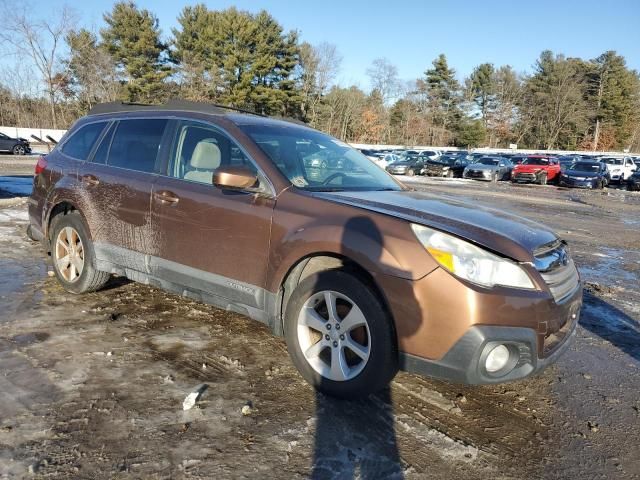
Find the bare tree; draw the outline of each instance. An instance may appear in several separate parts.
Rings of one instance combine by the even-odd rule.
[[[324,42],[314,46],[307,43],[303,43],[300,48],[300,61],[303,71],[301,88],[304,100],[302,107],[304,115],[308,115],[311,124],[315,126],[317,123],[317,107],[323,96],[326,95],[336,76],[340,69],[342,58],[335,45]]]
[[[371,84],[373,89],[378,91],[382,97],[384,104],[388,104],[392,100],[398,96],[400,88],[400,82],[398,78],[398,71],[396,66],[391,63],[387,58],[378,58],[373,61],[371,66],[367,69],[366,73],[370,78]]]
[[[60,9],[54,19],[33,19],[29,12],[35,11],[24,4],[9,3],[5,0],[2,2],[3,26],[0,32],[0,41],[11,48],[12,52],[16,57],[25,56],[29,58],[41,76],[50,105],[51,119],[53,128],[57,128],[56,105],[56,97],[58,93],[64,86],[64,77],[61,73],[61,63],[58,57],[60,48],[63,44],[64,39],[73,24],[74,17],[70,9],[65,6]]]

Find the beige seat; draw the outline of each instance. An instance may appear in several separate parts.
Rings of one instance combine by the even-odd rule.
[[[221,165],[221,151],[214,139],[204,139],[199,141],[194,149],[189,165],[189,171],[184,174],[184,179],[204,183],[212,183],[212,173]]]

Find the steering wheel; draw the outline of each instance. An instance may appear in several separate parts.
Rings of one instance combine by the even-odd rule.
[[[341,172],[335,172],[326,178],[322,183],[322,185],[327,185],[333,180],[339,177],[347,177],[347,175],[345,173]]]

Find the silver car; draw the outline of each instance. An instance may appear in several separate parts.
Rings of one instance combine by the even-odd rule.
[[[475,163],[469,164],[465,169],[463,173],[463,178],[468,178],[472,179],[490,181],[507,180],[510,178],[513,165],[510,160],[504,157],[490,156],[482,157]]]

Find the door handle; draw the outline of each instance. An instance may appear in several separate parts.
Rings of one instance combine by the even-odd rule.
[[[164,191],[154,192],[154,197],[158,200],[163,203],[176,204],[179,202],[179,197],[174,194],[174,193],[169,191],[163,190]]]
[[[89,186],[95,186],[99,184],[100,183],[99,179],[95,176],[90,174],[87,174],[82,176],[82,181]]]

